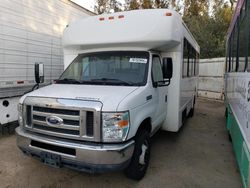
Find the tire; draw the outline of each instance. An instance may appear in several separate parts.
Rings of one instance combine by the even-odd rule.
[[[150,139],[149,132],[145,130],[141,130],[136,136],[135,141],[135,146],[133,155],[129,165],[125,170],[125,175],[129,178],[135,180],[141,180],[145,175],[149,164],[150,154]]]
[[[194,106],[192,109],[191,107],[188,117],[191,118],[194,116]]]
[[[193,103],[193,108],[190,109],[188,116],[190,118],[192,118],[194,115],[195,101],[195,97]]]
[[[232,142],[232,138],[230,132],[228,132],[228,138],[229,142]]]

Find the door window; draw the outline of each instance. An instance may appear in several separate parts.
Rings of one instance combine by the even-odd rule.
[[[152,65],[152,74],[153,82],[156,82],[163,81],[163,76],[161,64],[160,57],[156,55],[153,56]]]

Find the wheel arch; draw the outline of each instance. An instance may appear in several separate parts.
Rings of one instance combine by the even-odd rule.
[[[141,130],[147,130],[150,134],[152,130],[152,128],[151,117],[148,117],[144,119],[140,124],[136,132],[136,136]]]

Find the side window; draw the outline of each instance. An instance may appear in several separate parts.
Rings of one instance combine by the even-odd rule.
[[[83,72],[82,75],[86,76],[90,76],[90,61],[89,63],[88,59],[84,58],[82,61],[83,70],[82,68]]]
[[[247,33],[247,18],[243,15],[245,15],[245,13],[243,10],[241,14],[242,18],[242,20],[240,24],[239,34],[238,49],[239,63],[238,70],[239,72],[243,72],[245,71],[246,63],[246,51],[247,47],[246,43],[247,39],[246,37]]]
[[[230,64],[230,71],[228,72],[232,72],[233,66],[233,35],[231,35],[230,40],[230,47],[229,45],[230,50],[229,48],[230,52],[229,51],[230,54],[230,60],[229,58]]]
[[[184,38],[183,53],[183,61],[182,72],[182,76],[183,78],[187,77],[191,77],[196,76],[199,74],[199,54],[194,47],[190,44],[186,38]]]
[[[153,55],[152,64],[152,76],[153,82],[163,81],[163,77],[162,68],[161,64],[160,57],[156,55]]]
[[[184,38],[183,51],[183,61],[182,72],[182,76],[183,78],[187,77],[187,72],[188,58],[188,43],[186,39],[187,38]]]
[[[237,31],[238,33],[237,27],[237,23],[234,28],[233,34],[233,38],[232,43],[233,41],[232,45],[233,43],[232,48],[232,58],[233,56],[232,63],[231,72],[236,72],[237,62],[237,43],[238,35]]]
[[[231,42],[229,41],[231,41],[229,37],[227,44],[227,64],[226,69],[227,67],[226,72],[230,72],[231,66],[231,49],[230,51],[231,47]]]
[[[196,76],[200,75],[199,74],[199,64],[200,56],[198,52],[197,51],[196,58],[197,58],[196,61],[197,59],[196,64]]]
[[[189,68],[190,70],[191,56],[191,46],[188,41],[188,54],[187,67],[187,77],[190,77],[190,73]]]
[[[194,55],[194,50],[192,46],[190,45],[189,61],[189,74],[188,72],[189,77],[192,77],[193,75],[193,70],[194,58],[193,53]]]

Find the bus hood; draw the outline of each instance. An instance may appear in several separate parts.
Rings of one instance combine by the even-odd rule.
[[[24,103],[23,102],[25,98],[30,96],[35,97],[57,98],[74,99],[85,100],[100,101],[103,105],[102,110],[105,111],[116,111],[120,109],[117,109],[120,102],[127,96],[132,93],[140,87],[134,86],[135,87],[129,86],[111,86],[105,85],[107,86],[100,85],[102,86],[96,85],[84,85],[62,84],[51,84],[53,85],[46,86],[25,95],[20,99],[20,103]]]

